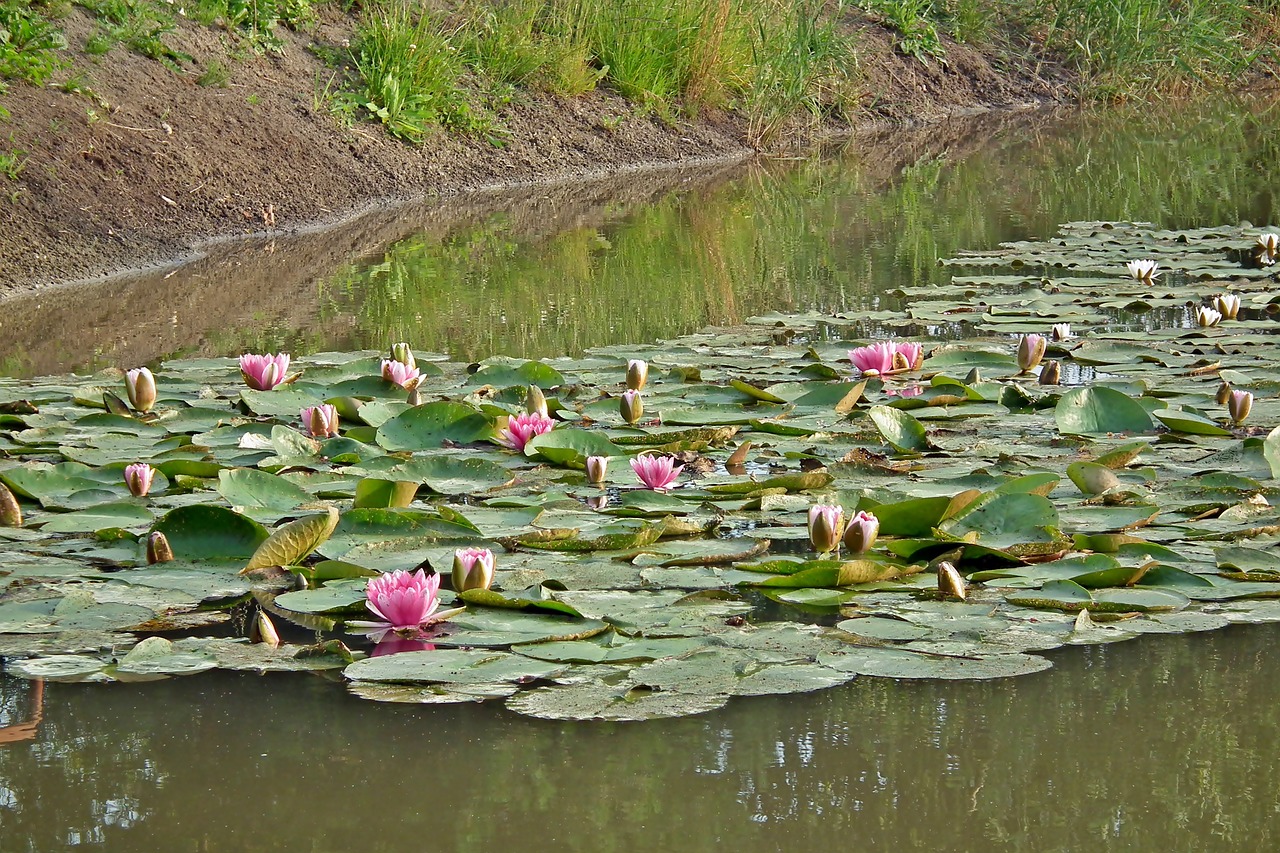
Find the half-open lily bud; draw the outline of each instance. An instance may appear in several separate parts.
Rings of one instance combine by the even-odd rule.
[[[588,456],[586,460],[585,467],[588,481],[592,484],[598,486],[603,484],[605,478],[608,461],[608,456]]]
[[[124,475],[125,482],[131,494],[136,497],[144,497],[149,493],[154,477],[154,469],[147,463],[135,463],[125,467]]]
[[[157,390],[154,376],[148,368],[143,367],[130,370],[126,372],[126,393],[132,408],[138,412],[143,413],[150,411],[156,402]]]
[[[1055,360],[1051,360],[1043,363],[1039,374],[1039,385],[1059,385],[1061,378],[1061,365],[1059,361]]]
[[[964,600],[966,596],[966,584],[963,577],[952,563],[943,560],[937,567],[938,587],[944,596],[949,596]]]
[[[1131,277],[1135,279],[1149,284],[1159,275],[1157,262],[1153,260],[1148,259],[1146,260],[1140,260],[1130,261],[1126,263],[1126,267]]]
[[[844,544],[851,555],[863,554],[870,550],[878,537],[879,523],[878,518],[873,514],[860,510],[854,517],[850,519],[844,534]]]
[[[150,534],[147,540],[146,551],[147,564],[166,562],[174,560],[174,555],[171,546],[163,532],[157,531]]]
[[[281,645],[281,640],[273,622],[265,612],[260,609],[254,621],[250,627],[250,643],[260,643],[276,647]]]
[[[318,406],[302,408],[301,413],[301,420],[306,426],[309,434],[315,438],[329,438],[337,435],[339,430],[339,419],[336,407],[330,404],[323,404]]]
[[[629,390],[639,391],[643,389],[647,381],[648,365],[646,361],[637,359],[628,360],[626,375],[626,384]]]
[[[488,589],[492,584],[495,566],[495,556],[489,549],[473,548],[465,548],[455,550],[452,572],[452,585],[456,593],[471,589]]]
[[[839,545],[844,531],[843,510],[839,505],[815,505],[810,507],[808,514],[808,532],[811,543],[816,551],[823,553],[835,550]]]
[[[526,409],[530,414],[535,413],[545,417],[549,416],[548,408],[544,393],[539,386],[532,384],[528,386],[526,397]]]
[[[23,522],[21,508],[15,496],[4,484],[0,482],[0,526],[13,527],[21,527]]]
[[[1066,341],[1074,337],[1070,323],[1058,323],[1051,326],[1051,333],[1052,339],[1056,342]]]
[[[1218,325],[1222,318],[1222,314],[1218,311],[1212,308],[1201,306],[1196,309],[1196,322],[1201,327],[1210,327]]]
[[[286,381],[291,360],[289,354],[279,353],[274,356],[267,354],[241,354],[239,361],[242,378],[251,389],[262,391],[271,390],[280,384]]]
[[[1017,348],[1017,362],[1021,373],[1026,373],[1038,366],[1044,355],[1047,343],[1042,336],[1035,334],[1029,334],[1021,337]]]
[[[1232,390],[1227,403],[1228,412],[1232,421],[1237,424],[1242,423],[1248,416],[1251,410],[1253,402],[1253,395],[1249,392],[1241,390]]]
[[[1225,406],[1230,398],[1232,391],[1232,387],[1229,382],[1223,380],[1218,387],[1215,398],[1217,403]]]
[[[619,401],[619,410],[622,417],[627,424],[636,424],[643,415],[643,405],[641,394],[638,390],[630,389],[625,391]]]
[[[1241,305],[1241,300],[1239,296],[1235,294],[1219,294],[1212,299],[1213,308],[1219,312],[1224,319],[1232,320],[1236,319]]]
[[[392,345],[390,352],[392,360],[397,362],[412,370],[416,370],[416,360],[412,351],[408,343],[404,342],[400,342]]]

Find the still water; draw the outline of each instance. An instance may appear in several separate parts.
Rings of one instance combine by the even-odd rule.
[[[992,683],[899,682],[867,678],[817,694],[744,700],[702,717],[637,724],[561,724],[516,717],[497,706],[423,707],[369,704],[318,677],[214,674],[136,685],[42,685],[0,678],[0,851],[476,850],[801,850],[829,848],[936,850],[1271,850],[1280,842],[1280,790],[1277,625],[1054,651],[1050,672]],[[490,194],[448,207],[384,211],[341,230],[213,250],[191,266],[9,300],[0,312],[0,366],[11,375],[132,366],[174,355],[386,346],[393,339],[467,359],[502,353],[534,357],[629,341],[648,341],[767,313],[893,304],[892,288],[942,279],[937,258],[1009,239],[1046,236],[1067,219],[1129,217],[1179,227],[1231,222],[1275,223],[1274,164],[1280,161],[1280,108],[1263,103],[1217,104],[1155,112],[1008,117],[866,138],[826,158]]]

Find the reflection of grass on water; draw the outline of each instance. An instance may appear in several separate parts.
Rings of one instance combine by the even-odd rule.
[[[1123,111],[1007,133],[1007,140],[955,161],[931,154],[886,179],[877,164],[859,162],[856,151],[836,160],[811,160],[791,169],[765,168],[734,184],[668,196],[657,204],[615,214],[608,222],[547,236],[518,233],[502,215],[441,240],[416,237],[393,245],[377,263],[352,266],[321,287],[322,315],[333,323],[355,311],[352,345],[380,349],[395,339],[469,359],[497,353],[527,357],[577,353],[590,346],[673,337],[710,325],[729,325],[772,311],[836,311],[863,306],[892,288],[946,280],[936,261],[962,249],[992,246],[1003,240],[1046,237],[1064,220],[1145,219],[1173,227],[1251,219],[1268,222],[1274,208],[1265,165],[1280,160],[1280,131],[1274,130],[1269,105],[1243,109],[1230,103],[1204,109],[1194,122],[1181,111]]]

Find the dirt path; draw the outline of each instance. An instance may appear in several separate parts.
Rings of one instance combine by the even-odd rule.
[[[236,67],[226,87],[209,87],[121,47],[79,69],[93,95],[13,83],[2,101],[12,116],[3,129],[12,136],[8,147],[25,152],[26,164],[17,179],[4,185],[5,226],[0,232],[0,296],[194,255],[212,239],[286,234],[397,200],[441,198],[483,188],[619,172],[642,167],[751,157],[738,118],[722,113],[673,124],[636,113],[626,100],[602,90],[572,100],[524,91],[500,116],[511,135],[501,149],[481,139],[439,134],[417,149],[390,138],[376,125],[340,126],[322,99],[329,69],[306,46],[312,41],[335,46],[350,37],[348,18],[334,15],[307,37],[288,32],[283,56],[251,56]],[[866,123],[923,121],[995,108],[1023,107],[1062,99],[1063,87],[1034,69],[1000,64],[964,45],[948,45],[947,62],[927,65],[895,53],[889,33],[866,22],[859,28],[858,53]],[[175,45],[201,62],[227,51],[214,30],[190,24],[173,35]],[[64,22],[71,47],[82,46],[93,26],[78,8]]]

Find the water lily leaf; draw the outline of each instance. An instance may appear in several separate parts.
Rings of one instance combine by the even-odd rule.
[[[219,473],[218,492],[234,506],[282,511],[286,511],[313,500],[311,494],[281,477],[251,468],[222,469]]]
[[[88,509],[63,514],[52,517],[42,525],[41,529],[46,532],[71,533],[89,533],[108,528],[133,528],[150,525],[154,517],[147,507],[134,503],[121,502],[100,504]]]
[[[412,503],[419,486],[417,482],[388,480],[375,478],[364,478],[357,483],[353,504],[353,508],[374,508],[405,507]]]
[[[867,411],[875,425],[886,442],[898,453],[922,453],[931,449],[925,428],[918,420],[906,412],[886,406],[875,406]]]
[[[347,684],[349,692],[361,698],[374,701],[413,704],[456,704],[481,702],[493,699],[503,699],[516,693],[521,688],[511,683],[452,685],[435,684],[419,685],[354,681]]]
[[[245,389],[240,392],[240,400],[247,410],[258,415],[276,417],[290,422],[298,418],[302,409],[319,405],[324,402],[320,395],[295,387],[283,386],[267,391]]]
[[[223,507],[207,505],[193,505],[175,508],[161,518],[152,531],[164,533],[177,558],[191,560],[213,560],[234,562],[246,560],[269,535],[261,524],[245,516]]]
[[[394,509],[362,508],[343,513],[340,522],[328,540],[318,547],[322,554],[331,559],[344,559],[368,567],[379,568],[368,560],[368,555],[389,552],[406,552],[414,549],[433,548],[444,542],[472,542],[478,537],[473,525],[448,521],[435,514],[407,509]],[[407,563],[413,566],[416,560]],[[397,568],[408,568],[397,564]]]
[[[513,473],[501,464],[482,458],[462,458],[440,455],[417,457],[407,462],[380,471],[381,475],[389,479],[422,483],[434,492],[445,495],[469,495],[484,492],[507,485],[513,481]]]
[[[812,608],[818,613],[823,608],[839,607],[856,599],[863,592],[853,590],[833,588],[799,588],[781,592],[771,589],[762,589],[765,595],[774,600],[805,608]]]
[[[51,655],[51,656],[6,662],[5,672],[11,675],[29,679],[36,679],[60,682],[109,681],[108,677],[102,674],[107,664],[102,659],[86,655]]]
[[[490,589],[476,589],[466,590],[458,594],[459,599],[470,605],[516,610],[534,611],[578,617],[583,616],[576,608],[550,597],[543,588],[539,587],[535,591],[509,596]]]
[[[901,620],[873,616],[863,618],[847,619],[835,624],[841,630],[868,639],[901,642],[916,640],[931,636],[935,633],[932,629]]]
[[[619,686],[601,681],[591,681],[585,683],[544,687],[517,693],[507,700],[506,705],[511,711],[542,719],[583,721],[587,720],[636,721],[688,716],[712,711],[724,706],[730,698],[728,694],[687,694],[671,691],[655,691],[625,683]]]
[[[1002,678],[1035,673],[1050,668],[1050,661],[1042,657],[1019,653],[970,656],[926,654],[899,648],[863,647],[837,653],[825,653],[819,656],[818,662],[826,666],[863,675],[903,679],[941,679],[954,680]]]
[[[1176,611],[1187,607],[1190,602],[1188,597],[1172,589],[1140,588],[1112,589],[1100,590],[1093,595],[1094,602],[1090,609],[1106,612],[1119,612],[1138,611],[1142,612],[1161,611]]]
[[[113,572],[110,576],[112,580],[138,586],[179,591],[198,601],[222,600],[239,597],[249,592],[248,582],[221,569],[193,565],[175,560],[150,567]]]
[[[497,387],[506,387],[516,385],[537,385],[544,389],[552,388],[563,384],[565,380],[561,373],[547,364],[536,361],[527,361],[518,366],[503,364],[493,364],[484,366],[469,378],[468,384],[472,386],[488,384]]]
[[[952,498],[947,496],[917,498],[875,506],[872,510],[879,522],[881,535],[911,537],[929,535],[938,524],[952,502]]]
[[[775,576],[749,584],[770,587],[834,587],[890,580],[921,571],[919,566],[906,566],[865,559],[847,561],[829,560],[815,561],[808,567],[791,574]]]
[[[1070,464],[1066,470],[1068,476],[1081,492],[1087,495],[1101,494],[1120,485],[1121,481],[1111,468],[1093,462],[1081,461]]]
[[[625,456],[625,452],[611,441],[601,432],[568,427],[556,429],[534,437],[526,444],[524,452],[528,456],[539,456],[557,465],[584,466],[587,456]]]
[[[1265,551],[1252,548],[1236,546],[1231,546],[1214,549],[1214,555],[1218,568],[1224,570],[1235,570],[1241,572],[1280,572],[1280,558],[1275,551]]]
[[[1056,537],[1049,529],[1058,525],[1058,513],[1051,501],[1040,495],[1028,493],[1012,493],[1006,494],[990,493],[968,505],[961,512],[939,524],[938,529],[956,537],[977,534],[978,543],[993,548],[1006,548],[1019,544],[1054,541]]]
[[[1045,584],[1040,590],[1014,593],[1005,597],[1007,602],[1015,605],[1040,609],[1053,609],[1076,611],[1089,607],[1093,601],[1093,597],[1087,589],[1070,580],[1056,580]]]
[[[67,462],[54,465],[42,461],[0,470],[0,480],[17,495],[39,501],[44,506],[64,500],[79,491],[101,490],[108,484],[88,466],[77,462]],[[114,486],[118,484],[119,490],[115,494],[120,495],[124,493],[122,476],[116,473],[109,483]]]
[[[440,401],[413,407],[382,424],[377,430],[376,442],[387,450],[424,450],[439,447],[446,444],[466,444],[488,438],[493,434],[492,425],[484,415],[467,405],[448,401]]]
[[[296,564],[326,541],[334,531],[339,521],[339,511],[330,505],[325,514],[308,516],[289,522],[273,531],[267,539],[261,543],[250,558],[242,573],[261,568]]]
[[[283,609],[300,613],[316,614],[350,612],[366,613],[365,602],[367,597],[368,579],[362,577],[328,582],[319,588],[292,591],[276,596],[273,603]]]
[[[116,673],[139,675],[188,675],[206,671],[218,667],[215,659],[199,654],[177,652],[170,641],[159,637],[150,637],[143,640],[116,662]]]
[[[735,389],[752,399],[769,403],[784,404],[789,401],[768,391],[757,387],[740,379],[732,379],[729,383],[730,387]]]
[[[1150,414],[1172,431],[1197,435],[1222,436],[1231,436],[1231,432],[1207,417],[1193,412],[1169,409],[1158,409]]]
[[[1064,434],[1096,435],[1132,432],[1151,432],[1152,420],[1146,409],[1127,395],[1113,389],[1101,386],[1087,386],[1073,389],[1062,395],[1055,409],[1055,418],[1060,432]]]
[[[432,639],[436,645],[475,647],[504,647],[526,643],[554,640],[562,641],[586,639],[601,633],[608,627],[604,621],[515,610],[481,608],[471,609],[451,618],[442,628],[449,633]]]
[[[836,670],[788,655],[757,650],[720,648],[713,647],[675,658],[661,659],[632,670],[630,677],[636,684],[666,692],[714,695],[726,694],[747,696],[803,692],[831,687],[852,680],[854,673]]]
[[[750,494],[756,492],[780,489],[789,493],[818,490],[825,488],[834,482],[834,476],[825,471],[812,471],[801,473],[775,476],[762,481],[753,480],[723,484],[709,485],[705,490],[713,494]]]
[[[1263,442],[1263,455],[1270,469],[1271,477],[1275,479],[1280,479],[1280,425],[1269,432]]]
[[[615,634],[606,634],[604,642],[599,638],[584,641],[546,642],[513,646],[512,651],[541,660],[562,663],[577,663],[581,664],[612,663],[616,664],[646,662],[658,659],[677,656],[705,647],[705,640],[698,638],[625,639]]]
[[[522,682],[553,677],[564,671],[564,665],[495,650],[461,649],[439,649],[430,651],[417,651],[370,658],[353,663],[344,670],[343,676],[353,681],[404,683],[489,684],[503,682]]]

